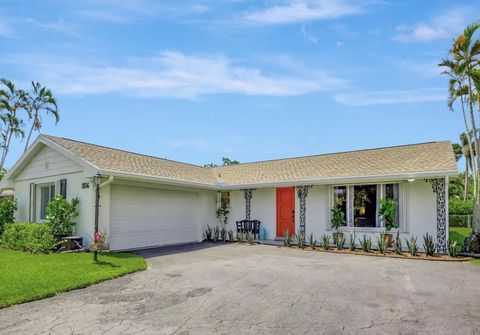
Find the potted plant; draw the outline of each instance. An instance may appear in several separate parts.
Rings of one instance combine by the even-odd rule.
[[[392,246],[393,235],[390,231],[399,227],[395,222],[396,216],[397,205],[395,201],[390,199],[381,199],[380,202],[379,215],[382,219],[384,223],[385,228],[385,232],[384,236],[387,242],[387,246],[390,247]]]
[[[93,251],[100,251],[109,250],[109,243],[107,243],[107,234],[106,232],[100,233],[102,232],[99,232],[94,235],[94,241],[90,246],[90,250]]]
[[[336,232],[333,233],[333,237],[334,243],[338,238],[343,237],[343,233],[338,231],[340,226],[345,226],[346,223],[345,214],[340,206],[339,207],[338,205],[331,209],[332,214],[331,221],[331,226],[333,230],[334,228]]]

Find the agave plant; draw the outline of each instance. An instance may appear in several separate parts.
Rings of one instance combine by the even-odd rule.
[[[288,230],[286,230],[284,234],[284,246],[286,247],[290,247],[291,245],[291,237],[292,239],[291,235],[290,235]]]
[[[372,247],[372,241],[370,236],[368,236],[368,239],[366,235],[365,235],[363,235],[363,239],[359,241],[361,242],[360,243],[361,249],[365,252],[370,252],[370,251]]]
[[[429,235],[427,232],[427,234],[423,236],[424,243],[423,244],[424,249],[427,256],[434,256],[436,248],[436,243],[434,240],[432,235]]]
[[[212,230],[210,226],[208,224],[204,233],[204,238],[205,236],[206,241],[212,241]]]
[[[295,239],[297,246],[298,247],[303,249],[305,246],[305,239],[303,234],[299,231],[298,230],[295,236]]]
[[[399,235],[399,231],[397,231],[395,240],[394,241],[394,251],[396,254],[401,255],[402,253],[402,244],[401,239]]]
[[[315,249],[317,242],[317,241],[314,237],[314,236],[313,232],[311,232],[308,238],[309,244],[312,249]]]
[[[338,251],[339,250],[343,250],[346,242],[343,234],[339,234],[335,235],[335,243]]]
[[[323,234],[321,238],[321,247],[325,250],[329,250],[330,242],[330,236],[326,234]]]
[[[220,230],[218,226],[215,226],[213,230],[213,242],[217,242],[220,238]]]
[[[254,242],[254,234],[252,230],[251,230],[246,233],[246,239],[248,243],[252,245]]]
[[[224,242],[226,242],[227,234],[227,230],[226,230],[224,225],[222,225],[220,229],[220,240]]]
[[[457,244],[457,241],[453,240],[449,240],[448,242],[447,249],[448,255],[455,258],[457,256],[457,252],[456,248]]]
[[[233,242],[234,240],[234,234],[233,230],[228,230],[227,235],[228,233],[228,238],[229,242]]]
[[[349,240],[349,249],[350,251],[354,251],[356,248],[356,234],[354,229],[351,233],[350,231]]]
[[[415,236],[411,236],[410,240],[406,239],[406,243],[411,256],[417,256],[418,254],[418,248],[417,239]]]
[[[242,243],[244,242],[244,232],[242,231],[238,231],[237,234],[237,242]]]
[[[377,237],[377,247],[378,251],[382,254],[384,254],[386,253],[387,245],[387,241],[386,237],[384,233],[380,233],[380,235],[381,236]]]

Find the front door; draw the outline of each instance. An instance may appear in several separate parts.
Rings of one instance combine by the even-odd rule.
[[[284,237],[285,232],[288,231],[290,236],[295,234],[295,187],[286,187],[284,188],[277,188],[277,195],[276,193],[277,201],[276,205],[277,207],[277,237]]]

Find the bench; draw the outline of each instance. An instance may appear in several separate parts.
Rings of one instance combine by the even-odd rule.
[[[261,222],[258,220],[242,220],[240,221],[236,221],[237,232],[240,232],[247,233],[251,231],[254,235],[254,238],[258,239],[260,230],[260,226]]]

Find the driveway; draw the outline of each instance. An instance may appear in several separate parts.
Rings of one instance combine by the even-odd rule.
[[[0,310],[0,334],[54,333],[59,334],[202,334],[219,333],[226,334],[413,334],[480,334],[480,265],[468,263],[447,263],[319,253],[265,246],[196,244],[145,251],[141,253],[149,262],[148,270],[47,299]]]

